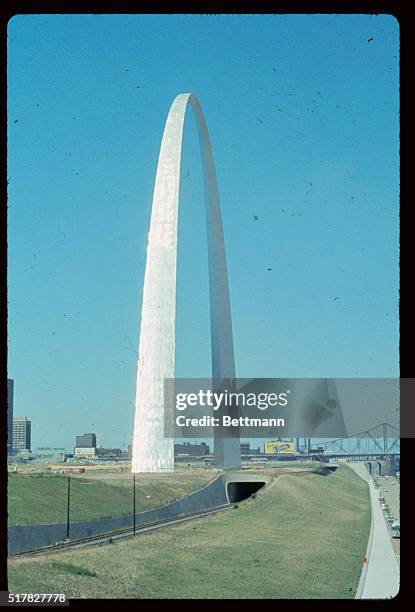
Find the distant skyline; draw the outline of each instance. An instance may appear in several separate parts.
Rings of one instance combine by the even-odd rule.
[[[14,379],[14,413],[31,419],[33,446],[73,447],[75,436],[93,430],[104,447],[121,447],[132,435],[142,289],[153,186],[163,126],[171,103],[178,93],[193,92],[199,97],[207,119],[216,166],[225,232],[237,377],[399,377],[399,320],[398,316],[399,262],[399,24],[391,15],[18,15],[8,24],[8,376]],[[178,267],[176,373],[180,377],[208,377],[210,373],[209,306],[202,178],[194,117],[186,120],[182,169]]]

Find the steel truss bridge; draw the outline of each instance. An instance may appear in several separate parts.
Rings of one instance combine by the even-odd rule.
[[[329,454],[338,455],[385,455],[400,454],[400,440],[398,427],[387,423],[382,423],[366,431],[343,438],[336,439],[322,444],[325,452],[329,451]]]
[[[310,452],[305,449],[301,452],[297,452],[293,454],[249,454],[241,456],[243,460],[272,462],[277,461],[313,460],[317,461],[326,460],[330,457],[334,459],[347,459],[357,461],[383,459],[396,455],[400,455],[400,444],[399,427],[386,423],[382,423],[368,430],[346,437],[318,443],[319,450]],[[214,461],[214,454],[207,454],[202,456],[175,457],[175,461]]]

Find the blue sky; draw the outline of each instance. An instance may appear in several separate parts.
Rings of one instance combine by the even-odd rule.
[[[157,159],[164,124],[170,104],[178,93],[191,91],[198,96],[206,114],[216,162],[227,250],[237,373],[238,377],[398,377],[399,115],[399,25],[389,15],[24,15],[12,18],[8,30],[8,330],[9,338],[8,375],[15,379],[15,413],[32,418],[33,446],[73,446],[75,434],[96,430],[103,446],[119,446],[129,441],[133,422],[137,350],[146,244]],[[208,377],[211,372],[206,248],[202,181],[196,129],[190,112],[185,125],[179,231],[176,375],[184,377]]]

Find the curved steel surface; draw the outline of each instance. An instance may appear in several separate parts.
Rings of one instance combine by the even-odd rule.
[[[219,380],[235,378],[235,371],[232,326],[223,228],[215,168],[207,126],[200,103],[194,95],[188,93],[178,95],[171,106],[165,125],[158,162],[153,198],[144,281],[138,363],[132,459],[132,473],[174,471],[174,439],[164,438],[164,378],[174,378],[175,352],[176,281],[180,168],[184,119],[188,105],[192,106],[197,122],[204,181],[208,252],[211,330],[212,364],[212,379]],[[240,468],[240,449],[238,431],[231,437],[224,437],[222,431],[215,431],[215,464],[223,468]]]

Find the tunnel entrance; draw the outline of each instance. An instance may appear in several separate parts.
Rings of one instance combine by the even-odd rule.
[[[244,500],[248,498],[255,493],[265,485],[265,481],[234,481],[227,483],[226,487],[229,503],[237,503]]]

